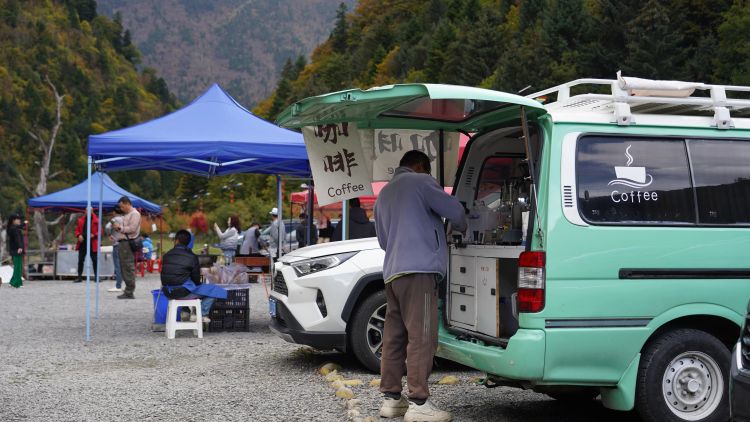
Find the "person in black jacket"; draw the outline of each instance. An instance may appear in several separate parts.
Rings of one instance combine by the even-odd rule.
[[[6,229],[7,239],[9,251],[12,258],[13,266],[13,274],[10,283],[12,287],[18,288],[22,286],[22,271],[23,265],[24,243],[23,234],[21,228],[21,217],[17,215],[12,215],[9,219]]]
[[[350,206],[348,215],[349,233],[348,240],[372,237],[376,236],[375,226],[368,218],[365,210],[360,207],[360,201],[357,197],[349,201]],[[342,240],[342,222],[340,221],[336,226],[333,233],[331,241],[338,241]]]
[[[309,243],[307,240],[307,233],[308,229],[307,220],[307,216],[303,211],[299,216],[300,222],[296,228],[296,239],[298,243],[298,249],[310,245],[314,245],[318,243],[318,229],[313,225],[310,230],[310,236],[311,240]]]
[[[208,315],[216,298],[227,299],[227,292],[221,286],[201,284],[200,268],[198,258],[187,246],[190,242],[191,236],[187,230],[179,230],[175,236],[175,247],[162,257],[161,281],[163,294],[170,299],[185,299],[200,298],[203,322],[210,322]]]

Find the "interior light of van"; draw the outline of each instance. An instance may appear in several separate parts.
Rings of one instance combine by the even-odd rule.
[[[300,277],[335,267],[341,264],[353,256],[357,254],[357,252],[348,252],[340,254],[331,255],[295,262],[291,264],[296,274]]]
[[[537,251],[522,252],[519,257],[518,274],[518,306],[519,312],[539,312],[544,308],[545,302],[545,252]]]

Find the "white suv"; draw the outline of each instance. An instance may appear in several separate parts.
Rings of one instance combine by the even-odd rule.
[[[382,271],[384,251],[380,248],[376,237],[356,240],[325,243],[298,249],[284,256],[275,264],[269,310],[271,316],[270,329],[279,336],[289,342],[308,345],[320,350],[338,350],[342,352],[351,352],[368,370],[379,372],[386,304]]]

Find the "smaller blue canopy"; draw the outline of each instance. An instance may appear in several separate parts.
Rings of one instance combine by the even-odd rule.
[[[117,185],[109,176],[103,173],[98,172],[91,175],[91,189],[92,207],[97,209],[99,203],[100,183],[102,183],[103,210],[112,210],[123,195],[129,197],[134,207],[151,214],[161,214],[160,206],[136,196]],[[34,198],[28,200],[29,207],[34,208],[65,212],[75,211],[84,212],[87,206],[87,180],[76,185],[47,195]]]
[[[134,126],[101,134],[89,136],[88,152],[100,170],[109,171],[140,169],[171,170],[209,176],[236,173],[259,173],[308,177],[310,172],[307,154],[302,135],[275,125],[255,116],[239,104],[215,83],[205,93],[183,108],[159,118]]]

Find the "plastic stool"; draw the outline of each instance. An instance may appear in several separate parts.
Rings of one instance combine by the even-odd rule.
[[[168,339],[174,339],[177,330],[193,330],[199,339],[203,337],[203,327],[201,305],[201,299],[171,299],[168,303],[165,332]],[[194,307],[196,310],[196,322],[186,321],[177,321],[177,311],[179,307]]]

